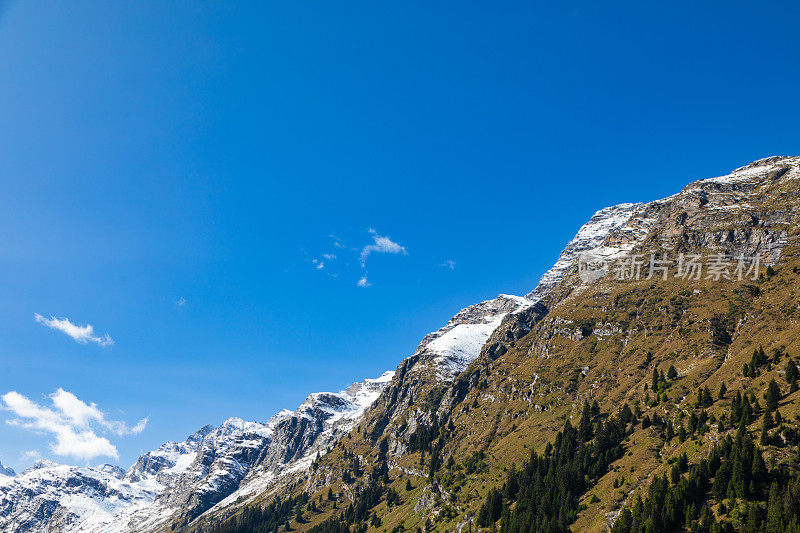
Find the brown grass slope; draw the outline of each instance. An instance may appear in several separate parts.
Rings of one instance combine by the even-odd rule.
[[[632,496],[646,489],[654,475],[666,472],[668,461],[684,451],[692,458],[707,452],[711,444],[733,430],[727,414],[734,392],[753,393],[760,402],[771,378],[781,385],[780,411],[785,426],[774,430],[766,456],[779,462],[793,450],[780,444],[792,428],[800,428],[800,393],[790,393],[782,372],[788,359],[800,361],[800,268],[798,159],[794,158],[785,170],[772,164],[763,174],[736,184],[694,183],[677,196],[648,206],[643,215],[650,227],[631,252],[648,256],[652,253],[769,253],[775,261],[767,276],[765,261],[758,281],[658,279],[616,282],[609,276],[592,284],[581,284],[574,268],[543,302],[548,308],[545,315],[539,309],[511,317],[490,339],[479,358],[452,384],[416,376],[413,382],[403,381],[414,361],[403,361],[393,384],[382,396],[360,425],[317,461],[311,470],[260,499],[261,504],[278,494],[308,492],[318,510],[304,513],[302,522],[292,521],[291,528],[302,531],[341,513],[367,484],[380,452],[379,442],[387,440],[390,487],[400,496],[391,506],[385,497],[369,512],[381,521],[368,530],[468,531],[477,529],[474,520],[488,491],[502,484],[507,469],[551,441],[566,419],[578,420],[584,400],[597,401],[604,412],[614,412],[625,402],[645,415],[671,421],[675,428],[688,423],[699,390],[710,389],[714,403],[705,410],[710,417],[707,430],[681,441],[677,436],[667,440],[661,429],[639,425],[625,443],[625,454],[582,496],[585,507],[573,527],[573,531],[603,531]],[[429,458],[407,448],[414,430],[434,420],[446,421],[440,437],[442,467],[430,477]],[[742,374],[757,347],[780,354],[780,363],[762,367],[757,378]],[[679,374],[657,396],[650,388],[653,368],[665,373],[673,365]],[[720,324],[730,337],[720,340],[714,324]],[[623,235],[610,235],[608,245],[627,238]],[[720,399],[717,393],[724,382],[728,392]],[[475,467],[476,452],[483,452],[483,460]],[[329,490],[336,494],[336,503],[327,500]],[[760,420],[749,428],[759,434]],[[228,519],[239,511],[228,510]]]

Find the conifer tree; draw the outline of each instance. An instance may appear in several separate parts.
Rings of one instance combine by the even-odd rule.
[[[790,387],[790,394],[798,390],[798,378],[800,378],[800,372],[796,363],[791,359],[789,359],[786,364],[785,369],[785,378]]]
[[[782,500],[779,488],[777,482],[773,482],[770,487],[767,508],[766,533],[784,533],[784,526],[782,518],[783,511],[782,508]]]
[[[764,395],[764,398],[766,402],[766,408],[771,411],[775,410],[778,406],[781,396],[780,389],[777,383],[774,379],[771,379],[769,383],[767,391]]]
[[[760,439],[760,443],[763,447],[768,444],[768,430],[772,424],[772,419],[769,411],[766,411],[763,418]]]
[[[670,366],[667,373],[667,377],[670,381],[674,380],[678,377],[678,373],[676,369],[673,365],[670,365]]]

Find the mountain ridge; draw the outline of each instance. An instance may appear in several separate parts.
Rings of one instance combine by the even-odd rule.
[[[795,180],[800,176],[800,157],[769,157],[750,163],[725,176],[696,180],[668,198],[647,203],[621,204],[599,210],[578,232],[532,291],[523,296],[502,295],[464,308],[440,329],[426,335],[412,354],[377,379],[357,383],[339,393],[312,393],[294,412],[282,411],[264,424],[231,418],[216,428],[206,426],[180,443],[167,443],[143,456],[121,477],[114,467],[87,469],[49,464],[0,481],[0,526],[3,530],[36,531],[46,527],[66,531],[149,531],[170,526],[186,528],[205,519],[229,516],[244,504],[297,487],[298,481],[310,493],[332,485],[315,470],[319,454],[324,456],[355,431],[367,442],[387,441],[386,455],[400,459],[407,455],[413,435],[438,419],[450,418],[468,395],[473,395],[496,360],[519,349],[518,342],[532,332],[557,327],[579,342],[585,336],[570,323],[556,324],[549,311],[603,285],[581,283],[575,264],[586,253],[609,261],[667,244],[676,251],[723,245],[732,253],[765,253],[765,265],[775,264],[789,243],[789,237],[770,230],[792,217],[792,213],[758,214],[758,224],[747,218],[755,211],[741,199],[756,198],[766,187]],[[126,509],[125,513],[102,515],[88,503],[72,503],[54,491],[29,496],[40,487],[60,480],[72,487],[85,488],[99,496],[97,508],[113,500]],[[553,348],[545,337],[532,341],[526,353],[531,357],[550,359]],[[717,228],[731,221],[731,239],[721,240]],[[31,482],[24,488],[10,480],[29,475]],[[714,235],[710,238],[698,229],[708,229],[713,218]],[[591,375],[591,368],[580,366],[584,376]],[[551,407],[536,403],[541,413]],[[414,471],[396,462],[394,468]],[[529,388],[536,391],[537,377]]]

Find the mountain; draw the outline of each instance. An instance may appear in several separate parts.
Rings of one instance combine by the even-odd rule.
[[[313,393],[293,412],[284,409],[264,424],[230,418],[217,427],[205,426],[182,442],[170,442],[144,454],[126,471],[111,465],[89,468],[67,466],[44,460],[16,475],[0,476],[0,531],[79,531],[92,532],[153,531],[172,523],[187,523],[237,490],[245,492],[268,486],[269,480],[282,472],[307,465],[315,453],[342,434],[350,430],[393,375],[389,371],[378,378],[356,383],[340,393]]]
[[[354,431],[319,459],[314,469],[298,473],[293,485],[275,488],[237,508],[215,510],[194,526],[224,532],[254,524],[290,524],[293,529],[321,531],[401,530],[452,531],[497,527],[506,532],[532,517],[523,513],[553,491],[519,484],[526,472],[510,470],[510,464],[527,465],[533,449],[539,454],[574,437],[564,421],[584,422],[588,445],[576,441],[563,460],[586,457],[572,466],[578,471],[559,500],[540,508],[548,530],[605,531],[620,517],[640,516],[651,511],[636,508],[637,498],[657,498],[681,485],[672,465],[687,463],[684,478],[711,485],[702,464],[720,465],[719,455],[739,449],[752,461],[763,455],[764,467],[745,498],[719,500],[706,488],[686,502],[686,490],[671,497],[682,506],[678,524],[705,516],[703,523],[738,529],[765,521],[771,479],[775,481],[776,500],[791,501],[793,492],[785,477],[800,476],[796,447],[800,442],[800,398],[787,376],[800,359],[800,306],[798,299],[800,212],[800,157],[775,157],[756,161],[725,176],[694,181],[674,196],[648,203],[626,204],[602,209],[586,223],[518,309],[504,313],[472,362],[453,372],[436,371],[438,355],[424,343],[398,367],[393,378]],[[292,513],[265,505],[277,495],[294,497]],[[653,479],[677,479],[653,495]],[[765,414],[767,396],[780,407]],[[744,418],[741,397],[747,397],[749,414]],[[794,510],[782,510],[789,523]],[[625,420],[624,431],[611,423]],[[561,489],[554,477],[549,487]]]
[[[387,371],[379,377],[354,384],[339,393],[312,393],[294,412],[283,410],[264,424],[232,418],[217,427],[205,426],[182,442],[170,442],[142,455],[128,471],[109,465],[92,468],[71,467],[44,461],[7,480],[0,479],[0,531],[36,531],[54,528],[59,531],[104,532],[152,531],[174,525],[185,526],[210,509],[222,509],[232,504],[245,502],[287,479],[291,482],[296,472],[308,469],[316,456],[349,432],[363,417],[365,411],[392,380],[395,372]],[[440,329],[427,335],[409,360],[422,361],[414,370],[439,380],[450,380],[476,358],[485,341],[506,316],[530,307],[534,303],[522,297],[501,295],[494,299],[479,303],[462,310]]]
[[[572,437],[564,421],[580,422],[590,450],[606,449],[602,458],[574,466],[593,469],[575,477],[573,491],[560,499],[561,511],[554,518],[541,511],[553,530],[600,531],[627,523],[626,509],[686,452],[692,465],[735,430],[731,413],[734,390],[763,400],[772,379],[780,383],[782,425],[768,430],[763,453],[782,466],[800,440],[795,416],[800,417],[800,397],[787,386],[786,370],[800,352],[800,308],[795,291],[799,269],[797,241],[800,227],[800,157],[775,157],[756,161],[725,176],[695,181],[671,197],[648,203],[624,204],[599,210],[578,232],[536,287],[525,296],[505,295],[464,308],[441,328],[427,335],[397,369],[337,393],[312,393],[295,412],[283,411],[263,424],[231,418],[216,428],[207,425],[181,443],[167,443],[143,456],[125,472],[115,467],[80,468],[41,462],[13,477],[0,476],[0,530],[5,531],[234,531],[233,526],[260,523],[302,530],[337,531],[351,529],[464,531],[489,526],[492,519],[519,520],[531,493],[508,487],[516,482],[508,468]],[[635,419],[600,443],[623,404]],[[703,257],[701,277],[675,276],[679,263],[684,271],[694,255]],[[745,519],[725,513],[716,501],[711,512],[721,522],[746,520],[750,508],[740,499]],[[692,430],[687,439],[669,435],[688,425]],[[736,268],[750,269],[747,279],[737,280]],[[750,498],[765,497],[757,484]],[[747,431],[759,431],[748,418]],[[701,393],[714,389],[714,399]],[[756,353],[770,354],[768,363]]]

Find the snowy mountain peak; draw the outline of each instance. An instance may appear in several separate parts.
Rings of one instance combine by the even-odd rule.
[[[1,462],[0,465],[0,475],[5,476],[12,477],[16,475],[16,472],[12,469],[8,467],[4,467]]]
[[[258,433],[269,434],[270,430],[269,426],[256,422],[246,421],[237,417],[233,417],[227,419],[210,433],[207,437],[219,438],[225,436],[230,436],[245,433]]]
[[[618,205],[607,207],[596,212],[578,231],[576,235],[563,250],[554,266],[543,275],[536,288],[525,297],[535,301],[542,299],[564,276],[582,254],[590,253],[604,257],[612,257],[632,247],[638,234],[631,229],[632,238],[619,239],[613,244],[606,243],[617,233],[622,233],[626,226],[635,216],[644,212],[646,204],[638,203],[624,203]]]
[[[44,469],[56,468],[64,465],[51,461],[47,459],[40,459],[35,461],[33,465],[22,471],[25,473],[37,470]]]
[[[297,415],[316,418],[322,418],[331,425],[341,419],[353,420],[360,417],[368,406],[374,402],[394,375],[394,371],[387,371],[377,378],[354,383],[344,390],[337,393],[323,392],[310,394],[295,413]]]
[[[437,380],[451,380],[465,369],[479,354],[482,347],[508,314],[518,313],[532,306],[535,302],[525,297],[502,294],[493,299],[481,302],[462,309],[441,328],[425,336],[413,355],[420,357],[419,372],[431,367],[436,373]]]
[[[97,470],[110,474],[118,479],[122,479],[126,473],[123,469],[118,466],[105,463],[97,467]]]
[[[338,393],[312,393],[296,411],[282,410],[263,424],[234,417],[226,419],[218,426],[206,425],[180,442],[168,442],[140,456],[127,472],[116,466],[106,464],[93,468],[70,467],[42,459],[15,477],[0,474],[0,501],[15,502],[9,506],[0,506],[0,531],[38,531],[43,529],[70,532],[112,533],[153,531],[173,522],[187,523],[229,497],[232,503],[241,497],[257,494],[281,473],[307,469],[316,453],[353,427],[390,381],[395,372],[389,371],[376,378],[357,383]]]
[[[584,224],[562,252],[554,266],[544,274],[536,288],[525,297],[537,301],[542,299],[573,270],[579,257],[585,253],[607,260],[619,258],[628,254],[637,246],[643,243],[658,224],[664,222],[664,216],[672,211],[684,212],[685,217],[691,212],[737,210],[747,206],[746,200],[756,197],[777,180],[787,181],[800,179],[800,157],[775,156],[757,160],[726,175],[698,180],[689,184],[680,192],[667,198],[646,203],[625,203],[601,209]],[[783,243],[761,243],[762,250],[770,257],[779,252]],[[754,252],[758,247],[754,242],[747,252]]]

